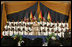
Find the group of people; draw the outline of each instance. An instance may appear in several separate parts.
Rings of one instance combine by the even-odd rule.
[[[24,21],[18,22],[20,21],[16,22],[12,21],[14,22],[7,22],[6,26],[5,26],[3,31],[2,34],[3,36],[7,36],[18,35],[46,35],[46,36],[51,34],[54,33],[55,35],[59,35],[61,38],[61,34],[62,34],[64,38],[64,32],[68,30],[69,28],[68,27],[68,23],[64,23],[60,22],[62,23],[56,22],[58,23],[46,22],[36,22],[38,21],[32,22],[22,22]]]
[[[45,35],[45,36],[48,36],[49,35],[49,36],[53,34],[56,36],[58,35],[60,39],[62,37],[65,38],[67,36],[69,37],[67,34],[69,34],[70,29],[68,28],[68,23],[63,23],[62,21],[60,24],[59,22],[56,23],[54,22],[54,23],[53,22],[43,22],[42,20],[41,22],[37,22],[36,20],[35,22],[24,22],[24,21],[21,21],[19,22],[19,21],[15,22],[13,20],[12,22],[9,22],[9,20],[5,26],[2,33],[3,36],[9,36],[9,37],[13,35]],[[42,45],[45,46],[45,45],[51,45],[51,43],[50,42],[45,44],[41,44]],[[50,39],[52,41],[51,39],[54,39],[54,37],[51,37],[51,39]],[[31,45],[34,44],[35,42],[29,45]],[[24,43],[23,44],[21,43],[21,45],[24,45]],[[28,43],[30,43],[29,41]],[[37,44],[37,43],[35,45]],[[39,40],[40,41],[40,40]],[[62,41],[62,40],[61,40]],[[55,43],[55,42],[54,43]],[[40,44],[40,43],[39,43]],[[57,44],[57,43],[56,43]],[[52,44],[53,45],[53,44]],[[60,44],[59,45],[60,45]]]

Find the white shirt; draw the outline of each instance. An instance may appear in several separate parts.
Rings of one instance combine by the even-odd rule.
[[[47,22],[43,22],[43,27],[46,23]]]
[[[42,21],[39,23],[42,24]]]
[[[13,31],[10,31],[10,36],[14,35],[13,34]]]
[[[25,31],[24,34],[27,35],[28,35],[28,32]]]
[[[11,29],[11,26],[6,27],[9,28]]]
[[[51,25],[49,24],[51,23],[47,22],[47,26]]]
[[[61,28],[59,27],[57,27],[59,32],[61,31]]]
[[[24,27],[21,26],[20,28],[21,30],[22,31]]]
[[[48,32],[44,32],[44,35],[48,35]]]
[[[23,31],[19,31],[19,35],[23,35]]]
[[[46,33],[47,31],[47,29],[49,28],[45,27],[44,26]]]
[[[14,31],[14,35],[18,35],[18,32],[19,31],[15,32],[17,31]]]
[[[37,23],[40,24],[40,22]]]
[[[2,35],[5,36],[5,33],[4,35],[5,31],[4,32],[3,30]]]
[[[5,36],[8,36],[9,31],[5,31]]]
[[[41,35],[44,35],[44,32],[42,30]]]
[[[33,22],[30,22],[30,24],[33,24]]]
[[[29,35],[33,35],[33,32],[30,32]]]
[[[7,29],[8,28],[7,25],[3,28]]]
[[[51,23],[51,26],[55,24],[53,23]]]
[[[54,26],[57,27],[57,23],[54,23]]]
[[[15,26],[11,28],[14,28],[15,31]]]
[[[23,20],[23,25],[25,23]]]
[[[53,33],[50,31],[49,34],[50,35]]]
[[[60,32],[59,36],[61,37],[61,33],[64,38],[64,32]]]
[[[44,28],[45,27],[41,27],[41,32]]]

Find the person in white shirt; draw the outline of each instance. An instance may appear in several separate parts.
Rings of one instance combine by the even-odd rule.
[[[42,25],[41,30],[41,35],[45,34],[43,32],[44,27]]]
[[[67,29],[68,29],[68,23],[65,23],[65,24],[64,28]]]
[[[53,28],[54,24],[55,23],[51,23],[51,28]]]
[[[5,32],[5,36],[8,36],[9,31],[7,29]]]
[[[28,35],[28,32],[25,30],[24,34],[27,35]]]
[[[51,32],[55,34],[54,29],[52,27]]]
[[[3,28],[8,29],[7,25]]]
[[[30,26],[29,29],[29,35],[32,35],[32,30]]]
[[[4,27],[2,34],[4,37],[5,35],[5,31],[6,31]]]
[[[50,24],[51,23],[47,22],[47,28],[50,28]]]
[[[41,35],[45,35],[45,29],[42,29]]]
[[[52,28],[49,28],[50,32],[49,30],[49,35],[53,34],[52,33],[51,29],[52,31]]]
[[[48,35],[47,31],[47,27],[44,28],[45,30],[44,34],[47,35]]]
[[[48,28],[47,30],[48,36],[50,31]]]
[[[19,31],[19,35],[23,35],[23,31],[21,31],[23,30]]]
[[[18,30],[14,31],[14,35],[18,35],[18,31],[16,31]]]
[[[61,22],[61,23],[60,27],[63,28],[64,28],[64,25],[62,21]]]
[[[10,31],[10,36],[14,35],[13,34],[13,31],[11,29]]]
[[[59,22],[57,20],[57,27],[59,27]]]
[[[60,33],[61,37],[65,38],[64,37],[64,32],[62,28]]]
[[[60,28],[56,30],[55,33],[56,37],[58,35],[60,37],[61,37],[60,34],[61,29]]]

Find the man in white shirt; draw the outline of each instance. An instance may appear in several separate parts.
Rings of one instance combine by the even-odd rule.
[[[52,33],[51,29],[52,31],[52,28],[49,28],[50,32],[49,30],[49,35],[53,34]]]
[[[62,28],[60,33],[61,37],[65,38],[64,37],[64,32]]]

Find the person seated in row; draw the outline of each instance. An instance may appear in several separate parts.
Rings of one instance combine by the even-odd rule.
[[[53,23],[51,23],[51,24],[47,22],[47,26],[53,28],[54,26],[58,26],[56,27],[61,26],[59,27],[64,28],[64,25],[66,29],[68,27],[68,23],[63,23],[65,24],[61,23],[56,22],[58,23],[57,24]],[[19,27],[20,25],[23,26],[22,23],[16,23]],[[14,26],[15,25],[12,21],[11,25]],[[46,24],[42,24],[40,25],[44,25]],[[29,25],[31,24],[29,23],[28,23]],[[7,25],[9,25],[8,23]],[[18,22],[19,22],[19,21],[18,20]],[[26,25],[26,24],[25,23],[25,25]]]

